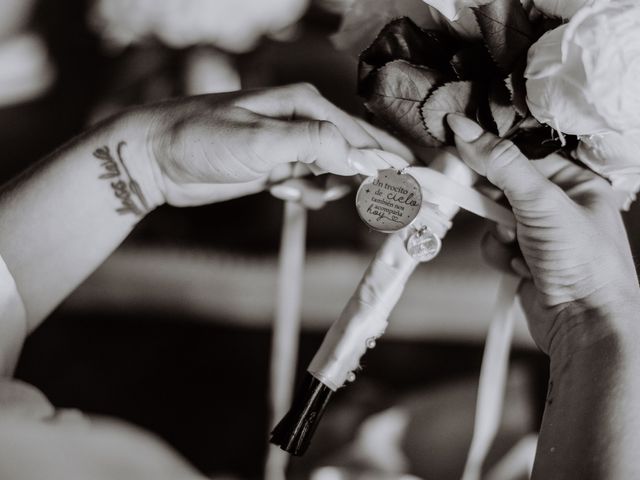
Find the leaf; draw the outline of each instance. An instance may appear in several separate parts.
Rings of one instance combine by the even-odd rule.
[[[511,101],[511,94],[505,83],[502,79],[495,78],[489,86],[489,91],[488,102],[491,115],[496,127],[498,136],[502,137],[507,134],[514,124],[516,117],[516,110]]]
[[[425,101],[421,109],[423,120],[428,132],[441,142],[449,144],[453,144],[453,134],[447,126],[445,116],[451,113],[459,113],[475,119],[477,115],[479,103],[481,96],[478,90],[478,86],[469,81],[454,81],[446,84],[434,90]]]
[[[414,66],[403,60],[397,60],[387,64],[372,74],[368,87],[368,93],[365,104],[368,110],[398,133],[423,146],[437,146],[441,144],[428,134],[423,123],[420,108],[423,101],[435,87],[446,81],[446,76],[436,70],[425,67]]]
[[[424,30],[420,28],[409,18],[404,17],[395,20],[386,25],[378,35],[374,41],[360,56],[359,75],[360,82],[364,81],[370,72],[393,60],[402,59],[416,65],[439,69],[453,74],[449,61],[454,53],[459,47],[458,42],[446,33],[433,30]]]
[[[478,21],[484,40],[493,59],[505,74],[511,73],[518,62],[524,56],[534,40],[534,34],[532,25],[524,8],[519,0],[494,0],[490,3],[474,8],[474,12]]]
[[[512,102],[518,114],[523,117],[527,117],[529,114],[529,110],[526,101],[526,80],[524,76],[524,72],[526,67],[526,58],[523,58],[516,66],[511,74],[506,78],[506,85],[510,92]]]

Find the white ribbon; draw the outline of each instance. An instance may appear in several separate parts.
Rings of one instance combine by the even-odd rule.
[[[470,187],[471,175],[459,175],[461,162],[452,155],[439,165],[441,171],[424,167],[409,167],[402,170],[417,179],[423,190],[425,205],[412,225],[389,236],[374,258],[340,317],[331,327],[308,369],[310,373],[335,391],[351,379],[359,367],[360,359],[377,338],[383,334],[388,324],[388,317],[398,301],[408,280],[418,263],[407,253],[405,240],[420,226],[426,226],[440,238],[444,237],[459,207],[510,228],[515,228],[515,219],[510,211]],[[500,425],[503,398],[505,387],[513,321],[511,311],[518,283],[514,277],[505,277],[501,285],[493,321],[490,326],[481,370],[473,438],[463,480],[476,480],[480,478],[482,465]],[[434,209],[434,202],[440,207]]]
[[[466,462],[462,480],[477,480],[481,478],[483,464],[500,426],[503,403],[508,373],[508,364],[513,328],[514,318],[512,310],[520,281],[517,277],[506,273],[500,284],[493,318],[488,331],[482,362],[477,396],[473,435]]]

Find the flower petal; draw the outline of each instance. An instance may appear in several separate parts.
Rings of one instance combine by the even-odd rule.
[[[535,6],[544,13],[549,16],[567,19],[571,19],[576,12],[583,7],[603,0],[534,0]]]
[[[640,131],[623,134],[613,132],[605,135],[595,135],[581,138],[580,144],[576,153],[579,160],[591,169],[606,178],[611,182],[614,189],[623,193],[623,206],[626,210],[640,189],[640,158],[637,153],[640,149]]]

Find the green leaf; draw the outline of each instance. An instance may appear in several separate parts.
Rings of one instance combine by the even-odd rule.
[[[446,123],[446,116],[451,113],[459,113],[467,116],[473,119],[477,119],[478,108],[482,96],[477,85],[469,81],[454,81],[446,84],[434,90],[425,101],[421,109],[423,120],[428,132],[439,141],[449,144],[453,144],[453,134],[448,127]]]
[[[446,76],[436,70],[425,67],[414,66],[403,60],[396,60],[385,65],[378,70],[372,73],[368,86],[368,93],[365,104],[368,110],[397,133],[423,146],[438,146],[441,144],[428,134],[422,121],[420,106],[424,100],[436,86],[446,81]]]
[[[516,119],[516,110],[511,101],[511,94],[504,81],[499,78],[495,78],[489,86],[489,94],[488,98],[489,108],[493,121],[496,127],[497,134],[501,137],[508,133],[513,126]]]
[[[474,12],[478,21],[484,40],[493,59],[505,74],[510,74],[518,62],[526,53],[534,39],[533,27],[529,20],[527,13],[519,0],[495,0],[490,3],[474,8]]]
[[[399,59],[405,60],[415,65],[438,69],[453,75],[449,62],[453,54],[459,47],[458,41],[443,32],[432,30],[423,30],[408,18],[404,17],[395,20],[386,25],[378,35],[374,41],[360,56],[359,78],[362,83],[373,70],[381,67],[391,61]]]

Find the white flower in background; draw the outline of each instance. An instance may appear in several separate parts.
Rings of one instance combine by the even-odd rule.
[[[189,51],[185,60],[184,85],[186,95],[196,95],[212,93],[216,93],[239,90],[241,87],[241,79],[239,74],[230,55],[210,47],[199,47]]]
[[[453,22],[454,29],[457,23],[467,24],[463,27],[465,31],[471,26],[475,24],[475,18],[471,8],[481,6],[492,2],[494,0],[422,0],[423,2],[439,11],[448,21]],[[531,4],[532,0],[521,0],[521,2],[527,9]],[[477,24],[472,28],[477,31]]]
[[[567,19],[571,18],[582,8],[586,6],[591,6],[597,3],[608,3],[610,0],[533,0],[533,2],[538,9],[549,16]]]
[[[28,26],[36,0],[0,0],[0,41],[19,33],[23,29]]]
[[[243,52],[252,49],[263,35],[273,35],[295,23],[306,10],[309,0],[103,0],[97,0],[91,15],[91,22],[112,45],[123,47],[150,37],[158,38],[169,46],[179,48],[197,44],[209,44],[231,52]]]
[[[464,8],[473,7],[488,3],[493,0],[422,0],[427,4],[436,9],[450,21],[457,21]]]
[[[640,160],[640,71],[640,3],[635,0],[617,0],[609,2],[601,2],[581,8],[568,23],[543,35],[529,50],[527,71],[527,102],[532,113],[538,120],[564,133],[579,135],[583,143],[578,151],[578,157],[593,170],[610,179],[616,187],[632,192],[637,189]],[[628,177],[631,172],[635,178]]]

